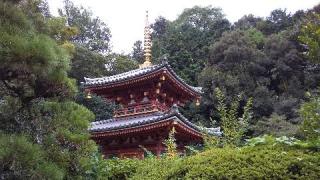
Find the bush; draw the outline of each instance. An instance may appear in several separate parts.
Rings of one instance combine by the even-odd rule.
[[[41,150],[40,146],[32,143],[24,136],[0,134],[0,179],[63,179],[65,172],[57,167],[54,163],[47,161],[45,156],[45,152]]]
[[[124,179],[320,179],[320,153],[298,148],[294,146],[288,146],[280,143],[274,145],[269,143],[252,146],[246,146],[242,148],[238,148],[228,147],[211,149],[193,156],[182,158],[178,158],[148,159],[140,161],[134,160],[117,161],[116,166],[112,165],[113,169],[109,171],[109,175],[117,175],[110,179],[115,179],[119,178]]]
[[[106,169],[102,175],[102,178],[100,179],[115,179],[113,180],[122,179],[127,179],[133,175],[138,167],[138,166],[142,165],[147,162],[147,159],[143,160],[131,159],[114,159],[110,160],[107,160],[103,162],[99,165]]]

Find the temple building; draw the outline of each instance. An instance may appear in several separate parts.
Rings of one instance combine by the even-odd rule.
[[[193,124],[178,111],[178,106],[183,106],[190,101],[194,101],[199,105],[202,93],[200,87],[194,87],[189,85],[179,77],[173,70],[168,63],[153,65],[151,61],[151,37],[150,28],[147,14],[144,35],[144,52],[145,62],[137,69],[124,73],[106,77],[94,78],[85,78],[83,85],[87,94],[95,94],[118,104],[119,108],[115,110],[113,118],[91,123],[90,131],[92,138],[101,148],[103,154],[107,157],[130,157],[143,158],[145,153],[142,147],[152,152],[158,156],[167,149],[163,143],[173,128],[175,129],[175,135],[178,151],[184,152],[185,146],[195,144],[201,144],[203,141],[201,128]],[[220,133],[218,128],[211,130],[214,133]]]

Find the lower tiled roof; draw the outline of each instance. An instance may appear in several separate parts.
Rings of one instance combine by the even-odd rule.
[[[209,133],[213,135],[221,135],[220,128],[221,127],[215,128],[206,128],[200,127],[192,123],[185,118],[177,109],[172,109],[169,111],[165,113],[157,113],[145,115],[131,117],[123,118],[119,118],[92,122],[89,131],[92,133],[106,132],[111,131],[120,130],[128,128],[132,128],[146,125],[159,122],[168,120],[169,119],[177,119],[190,128],[191,128],[198,132],[202,132],[204,131]]]

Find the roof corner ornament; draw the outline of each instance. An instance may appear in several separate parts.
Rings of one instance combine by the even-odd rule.
[[[196,106],[200,106],[200,99],[198,97],[196,100]]]
[[[146,11],[145,27],[144,30],[144,55],[145,59],[144,63],[139,66],[140,68],[144,68],[147,67],[152,66],[151,59],[152,55],[151,54],[151,45],[152,47],[151,40],[151,30],[148,19],[148,11]]]
[[[169,109],[169,113],[179,113],[179,110],[177,104],[173,104],[170,110]]]
[[[86,92],[86,97],[87,99],[91,99],[92,97],[91,92],[89,91]]]
[[[160,58],[161,65],[162,64],[168,64],[168,54],[163,54]]]

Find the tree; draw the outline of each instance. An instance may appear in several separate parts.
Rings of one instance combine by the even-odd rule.
[[[63,170],[53,163],[47,160],[45,151],[38,145],[31,142],[27,137],[19,135],[11,135],[0,133],[0,143],[1,147],[0,152],[0,161],[1,165],[0,170],[0,178],[3,179],[58,179],[62,179],[64,175]]]
[[[105,65],[106,70],[107,68],[108,75],[113,75],[123,73],[138,68],[138,63],[131,59],[129,55],[112,53],[114,54],[110,54],[107,58],[108,60],[106,64]]]
[[[263,20],[263,18],[259,17],[255,17],[254,15],[250,14],[248,15],[246,15],[241,18],[236,22],[234,24],[234,28],[236,29],[245,30],[255,28],[257,28],[260,22],[261,23]]]
[[[156,22],[152,24],[151,27],[153,31],[152,33],[152,37],[155,38],[159,39],[163,37],[166,33],[168,29],[169,23],[169,21],[163,17],[162,16],[158,17],[155,21]]]
[[[230,24],[222,13],[221,9],[216,8],[195,6],[195,7],[189,9],[185,9],[181,15],[173,22],[169,22],[160,17],[154,26],[155,30],[153,37],[153,47],[154,59],[162,58],[160,56],[166,55],[169,62],[177,73],[190,84],[196,85],[197,75],[203,68],[208,55],[208,46],[220,37],[222,33],[230,28]]]
[[[98,17],[93,17],[92,12],[82,7],[77,7],[69,0],[64,0],[64,9],[59,9],[60,16],[66,17],[68,26],[76,26],[79,30],[79,34],[71,39],[74,43],[85,47],[92,51],[103,53],[108,53],[110,50],[110,40],[111,36],[110,31],[106,24]]]
[[[70,68],[70,53],[63,45],[51,38],[51,34],[38,28],[35,24],[38,20],[36,16],[43,19],[45,26],[48,19],[36,11],[26,11],[22,8],[25,3],[33,4],[38,1],[29,0],[16,3],[0,1],[0,86],[1,90],[0,97],[0,129],[1,133],[0,138],[1,149],[0,154],[1,172],[4,172],[6,177],[13,179],[25,178],[36,179],[44,179],[48,178],[59,179],[75,179],[87,176],[86,172],[92,168],[87,166],[92,154],[97,150],[94,142],[89,139],[88,124],[94,119],[94,115],[87,109],[71,101],[76,91],[75,81],[67,76]]]
[[[211,92],[217,87],[221,87],[230,97],[236,96],[239,92],[243,92],[245,96],[256,97],[254,93],[257,89],[257,87],[261,87],[261,89],[269,89],[267,88],[263,88],[268,86],[269,80],[263,77],[269,71],[266,69],[270,63],[263,53],[256,48],[256,45],[252,39],[243,31],[236,31],[228,32],[223,35],[218,42],[214,43],[210,48],[210,57],[208,60],[208,64],[202,72],[199,78],[199,82],[205,92],[204,99],[206,105],[214,109],[215,105],[217,99],[213,96],[211,96]],[[263,113],[268,113],[262,115],[267,115],[272,112],[272,107],[267,103],[259,103],[255,98],[254,107],[255,116],[259,116]],[[268,98],[268,94],[261,93],[262,96],[257,96],[257,98]],[[226,102],[230,104],[231,99],[227,97]],[[264,109],[264,112],[259,110]],[[214,112],[210,113],[214,115]]]
[[[40,2],[39,7],[40,11],[43,15],[43,16],[47,18],[51,17],[51,15],[48,2],[47,0],[43,0],[41,1]]]
[[[288,27],[292,26],[291,16],[290,12],[289,14],[287,14],[286,9],[277,9],[272,11],[269,17],[267,17],[267,22],[272,23],[273,31],[276,32],[281,32],[279,31],[284,30]]]
[[[80,93],[78,93],[76,97],[76,101],[77,103],[82,105],[89,109],[90,111],[94,113],[95,117],[94,121],[105,120],[109,119],[113,117],[113,113],[116,107],[116,105],[115,104],[108,101],[99,96],[94,95],[91,95],[91,98],[87,98],[87,94],[82,92]]]
[[[210,47],[210,54],[207,65],[203,70],[199,78],[199,84],[203,87],[204,93],[201,106],[203,119],[202,121],[207,121],[208,117],[215,116],[217,99],[209,93],[217,87],[221,87],[221,89],[232,97],[236,95],[240,92],[244,92],[244,98],[251,97],[255,97],[253,101],[254,120],[250,125],[250,129],[249,134],[255,134],[261,131],[259,125],[263,125],[266,120],[274,113],[280,116],[284,116],[286,121],[293,126],[301,122],[297,110],[304,98],[303,94],[306,89],[311,89],[316,86],[318,77],[316,68],[306,62],[303,57],[298,44],[294,42],[294,38],[291,37],[290,32],[286,31],[266,37],[256,29],[249,29],[245,30],[236,30],[224,33],[222,37]],[[230,103],[231,99],[226,96],[226,102]],[[190,118],[196,118],[198,115],[193,114]],[[276,128],[270,131],[277,132]]]
[[[286,12],[286,9],[274,9],[266,19],[265,21],[262,21],[257,24],[257,29],[258,29],[262,32],[267,35],[270,35],[274,33],[278,33],[287,29],[293,26],[292,16]]]
[[[320,107],[320,98],[318,94],[312,96],[310,93],[306,93],[309,95],[309,101],[303,104],[302,105],[299,112],[300,112],[301,117],[303,118],[303,122],[301,128],[302,133],[303,133],[305,138],[308,140],[312,141],[316,141],[316,139],[319,143],[320,137],[320,117],[319,113]]]
[[[265,40],[265,37],[262,32],[254,28],[250,28],[245,31],[244,32],[247,37],[255,44],[257,49],[263,49],[264,44]]]
[[[272,62],[273,66],[272,71],[271,82],[272,88],[277,94],[288,93],[292,93],[296,97],[303,97],[302,95],[304,91],[302,86],[303,82],[304,75],[302,72],[306,65],[302,57],[299,52],[295,46],[295,44],[288,40],[285,36],[281,35],[272,35],[266,40],[264,48],[265,53]],[[295,90],[290,89],[293,85]]]
[[[140,41],[136,41],[133,46],[132,56],[133,60],[137,61],[140,65],[141,64],[144,62],[144,53],[142,43],[142,41],[138,40]]]
[[[0,55],[1,59],[0,76],[1,83],[5,87],[8,94],[14,97],[18,97],[24,105],[28,104],[31,100],[42,97],[63,96],[67,96],[75,90],[74,81],[66,76],[66,73],[69,69],[69,54],[65,49],[57,45],[56,42],[45,35],[36,33],[21,10],[9,3],[1,3],[2,9],[6,9],[1,17],[1,29]]]
[[[163,143],[166,146],[167,150],[167,155],[169,158],[173,158],[177,156],[177,146],[175,136],[175,131],[174,127],[170,130],[169,134],[168,139],[165,139]]]
[[[299,40],[307,46],[308,52],[307,50],[307,55],[312,62],[319,63],[320,61],[320,14],[314,14],[310,17],[309,17],[307,21],[304,25],[301,30],[301,35],[299,36]]]
[[[75,52],[72,59],[71,69],[69,73],[71,77],[77,79],[78,83],[82,82],[84,81],[84,77],[94,78],[95,77],[100,77],[107,74],[106,69],[104,65],[108,62],[107,57],[98,53],[91,51],[84,47],[76,45]]]
[[[262,120],[259,121],[252,127],[255,133],[254,136],[257,136],[266,134],[271,135],[276,137],[287,136],[295,136],[297,133],[298,129],[298,125],[292,123],[287,121],[286,118],[287,117],[283,115],[281,116],[275,113],[273,113],[269,118],[263,117]]]
[[[161,63],[161,59],[162,57],[165,53],[165,48],[166,34],[168,33],[169,27],[171,22],[163,17],[159,16],[155,21],[155,23],[151,24],[152,32],[152,57],[154,62],[157,63]]]
[[[217,107],[219,114],[220,118],[220,122],[223,133],[222,138],[222,143],[225,145],[237,146],[240,145],[242,139],[247,131],[248,125],[252,117],[251,106],[252,108],[252,100],[250,97],[243,108],[243,114],[239,116],[239,112],[241,97],[241,95],[238,95],[237,98],[232,101],[229,107],[227,105],[225,100],[225,96],[222,91],[218,88],[216,88],[215,91],[216,96],[218,100],[218,104]]]

